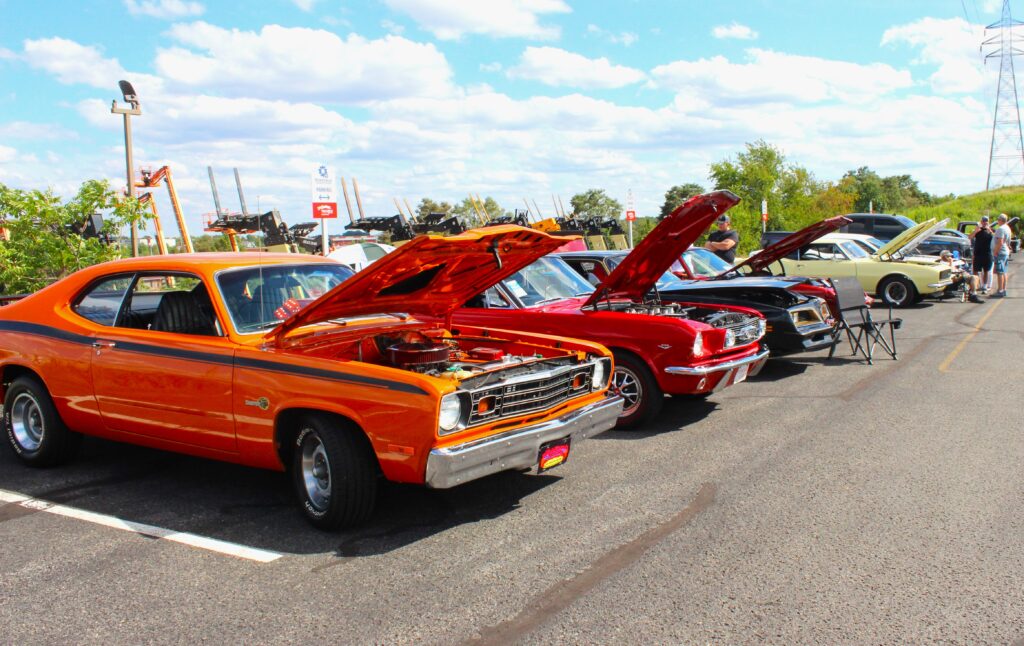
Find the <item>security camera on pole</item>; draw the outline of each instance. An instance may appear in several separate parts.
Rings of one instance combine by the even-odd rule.
[[[321,220],[322,230],[322,253],[325,257],[330,251],[327,231],[326,220],[338,218],[337,192],[335,186],[333,170],[328,166],[321,164],[311,175],[312,201],[313,218]]]

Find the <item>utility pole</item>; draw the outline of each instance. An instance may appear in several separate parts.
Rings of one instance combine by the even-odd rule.
[[[120,80],[119,85],[124,100],[131,107],[120,107],[116,99],[112,101],[111,113],[123,115],[127,176],[127,190],[130,198],[136,198],[136,191],[133,167],[132,138],[130,117],[141,115],[141,106],[133,87],[127,80]],[[139,253],[138,226],[134,219],[131,224],[131,235],[132,257],[138,257]]]
[[[1012,30],[1016,26],[1024,25],[1022,21],[1012,19],[1008,0],[1003,0],[1001,20],[987,26],[986,30],[998,30],[997,34],[983,40],[982,47],[992,48],[985,54],[985,60],[997,57],[1001,60],[994,116],[986,190],[1003,186],[1024,184],[1024,139],[1022,135],[1013,61],[1014,56],[1024,53],[1021,49],[1016,48]]]

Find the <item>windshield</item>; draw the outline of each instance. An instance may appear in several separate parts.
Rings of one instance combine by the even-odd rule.
[[[918,223],[908,217],[901,215],[895,215],[894,217],[908,228],[915,226]]]
[[[530,306],[557,300],[572,298],[592,293],[595,289],[565,262],[558,258],[544,257],[531,264],[503,281],[507,289],[526,306]]]
[[[298,265],[272,265],[252,266],[226,271],[217,275],[216,280],[233,325],[238,333],[245,334],[262,331],[275,326],[353,275],[350,269],[340,264],[309,263]]]
[[[658,280],[655,285],[656,290],[669,290],[675,288],[681,287],[685,281],[676,275],[674,271],[683,271],[680,264],[677,260]],[[606,261],[612,271],[625,259],[626,255],[616,257],[609,257]]]
[[[682,258],[690,272],[693,276],[715,277],[731,269],[732,266],[727,262],[709,250],[701,248],[691,248],[683,253]]]

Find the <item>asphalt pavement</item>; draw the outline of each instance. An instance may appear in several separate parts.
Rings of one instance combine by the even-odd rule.
[[[59,469],[33,470],[20,465],[5,445],[0,452],[0,643],[284,643],[289,642],[458,644],[557,643],[905,643],[1024,644],[1024,439],[1019,401],[1024,343],[1024,286],[1012,273],[1008,298],[984,303],[934,302],[895,312],[905,321],[898,335],[899,361],[880,357],[872,367],[841,352],[830,362],[824,352],[769,363],[759,376],[703,400],[671,398],[657,423],[639,432],[612,432],[574,447],[569,463],[544,475],[502,474],[443,492],[388,484],[372,521],[358,530],[325,534],[309,527],[294,509],[285,476],[97,440],[86,440],[80,460]]]

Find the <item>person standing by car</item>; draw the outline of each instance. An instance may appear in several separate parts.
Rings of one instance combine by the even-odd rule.
[[[972,268],[973,274],[979,277],[979,283],[981,287],[981,293],[987,293],[991,278],[991,273],[993,261],[992,256],[992,230],[989,224],[989,216],[982,216],[978,225],[969,236],[972,242]]]
[[[993,233],[992,255],[997,283],[997,290],[993,297],[1006,297],[1007,271],[1007,263],[1009,259],[1010,247],[1010,241],[1012,237],[1012,232],[1007,224],[1008,216],[1001,212],[997,219],[998,224]]]
[[[716,221],[717,230],[710,233],[705,248],[713,252],[731,265],[735,262],[736,251],[739,241],[739,236],[738,232],[730,228],[730,216],[723,214]]]

